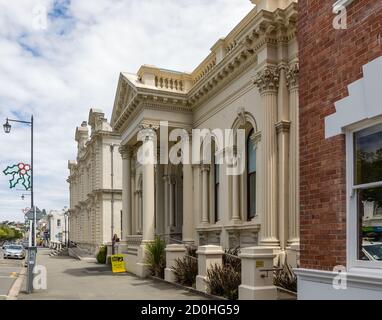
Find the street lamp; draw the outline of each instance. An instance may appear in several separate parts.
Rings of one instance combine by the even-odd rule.
[[[9,122],[7,117],[6,122],[3,126],[5,134],[6,133],[10,133],[11,129],[11,124],[10,126]]]
[[[8,122],[14,122],[26,124],[30,125],[31,129],[31,164],[30,162],[31,168],[31,177],[30,182],[31,182],[30,186],[31,190],[31,208],[33,211],[33,226],[31,232],[33,232],[32,240],[32,244],[33,248],[36,244],[36,239],[35,241],[36,231],[35,232],[36,224],[36,211],[34,205],[33,181],[34,170],[33,161],[33,114],[30,121],[28,121],[16,120],[7,118],[5,124],[3,125],[4,131],[5,133],[9,134],[11,130],[11,124]]]

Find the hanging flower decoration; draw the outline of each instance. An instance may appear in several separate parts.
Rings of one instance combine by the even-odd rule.
[[[2,172],[6,175],[10,175],[13,177],[9,180],[10,186],[10,188],[14,188],[19,183],[23,185],[25,189],[25,190],[29,190],[31,186],[31,167],[29,164],[19,163],[19,164],[11,166],[9,166]]]

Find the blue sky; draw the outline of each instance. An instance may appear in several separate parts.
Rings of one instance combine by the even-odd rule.
[[[67,160],[75,158],[76,146],[74,142],[75,127],[87,118],[89,107],[102,108],[109,120],[110,118],[119,72],[136,72],[143,63],[174,70],[191,71],[209,53],[209,49],[217,39],[226,35],[254,6],[249,0],[105,0],[20,0],[14,1],[0,0],[0,120],[2,125],[6,117],[29,119],[32,112],[35,117],[35,192],[36,204],[42,209],[60,209],[68,205]],[[0,167],[1,171],[9,165],[29,161],[30,129],[24,125],[14,125],[9,136],[0,131]],[[22,191],[8,189],[8,177],[0,173],[0,220],[23,220],[22,208],[29,206],[29,197],[21,200]]]

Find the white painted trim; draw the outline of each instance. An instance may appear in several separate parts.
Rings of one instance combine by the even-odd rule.
[[[354,271],[348,271],[346,274],[347,287],[364,289],[369,290],[373,290],[382,291],[382,270],[379,270],[372,273],[359,271],[358,269],[354,269]],[[297,276],[299,281],[302,280],[311,282],[315,282],[327,284],[332,285],[334,277],[339,275],[338,273],[330,271],[317,270],[298,268],[293,270]]]
[[[354,191],[363,186],[354,186],[354,133],[363,129],[382,123],[382,117],[378,117],[372,121],[363,122],[356,126],[354,126],[350,129],[346,131],[346,174],[347,196],[346,212],[347,235],[347,247],[346,245],[347,266],[348,270],[352,270],[355,268],[362,268],[356,270],[362,270],[373,273],[377,271],[375,269],[382,268],[382,262],[357,260],[358,231],[357,220],[358,222],[357,203],[357,195]],[[381,183],[367,184],[370,185],[376,185]]]
[[[337,11],[338,9],[338,8],[342,7],[346,7],[350,5],[354,0],[337,0],[333,5],[333,11]]]
[[[336,112],[330,115],[325,118],[325,137],[329,138],[345,132],[344,131],[347,127],[367,119],[372,119],[382,114],[382,110],[380,102],[382,99],[382,56],[381,56],[363,66],[363,73],[364,77],[354,82],[348,86],[349,95],[335,103]]]

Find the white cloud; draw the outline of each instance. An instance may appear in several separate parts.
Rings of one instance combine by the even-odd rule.
[[[19,117],[28,119],[32,111],[35,116],[35,177],[36,203],[40,208],[59,209],[68,204],[67,160],[75,157],[74,129],[87,118],[89,107],[102,108],[110,119],[119,71],[136,72],[141,64],[152,64],[165,68],[190,72],[209,53],[209,49],[217,39],[227,34],[253,7],[249,0],[92,0],[55,0],[20,0],[14,1],[0,0],[0,122],[7,117]],[[29,127],[16,125],[8,136],[0,132],[0,169],[20,161],[29,161]],[[20,196],[22,192],[8,189],[7,177],[0,174],[0,219],[21,219],[21,208],[29,204],[29,196],[22,202]],[[36,28],[36,9],[43,8],[49,13],[46,30]]]

